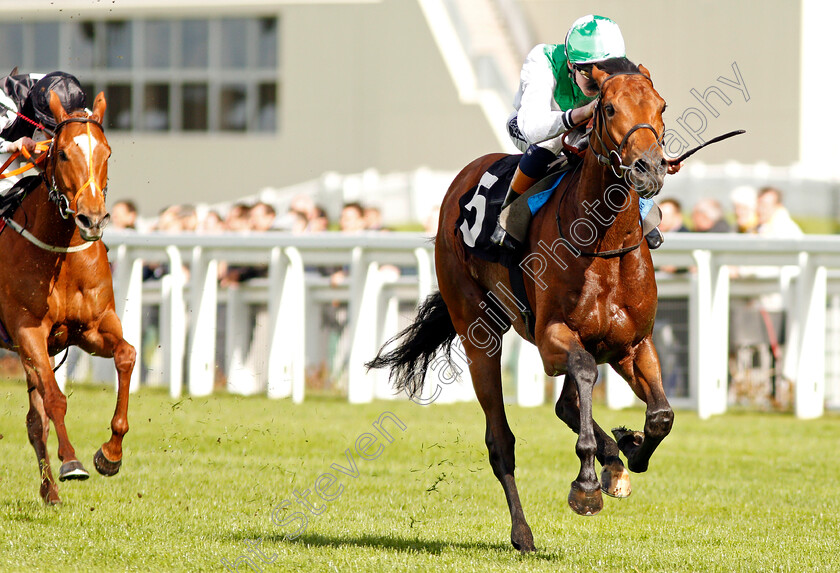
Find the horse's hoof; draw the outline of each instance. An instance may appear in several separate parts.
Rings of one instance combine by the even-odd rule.
[[[113,461],[107,459],[104,454],[101,448],[94,454],[94,464],[97,471],[102,475],[109,477],[116,475],[119,471],[121,466],[121,460]]]
[[[601,476],[601,490],[610,497],[623,498],[629,497],[631,493],[630,474],[622,464],[615,462],[615,463],[604,466]]]
[[[621,451],[626,453],[628,447],[635,449],[641,446],[644,441],[644,432],[630,430],[624,427],[613,428],[612,433]]]
[[[43,501],[46,506],[55,506],[61,504],[61,500],[59,496],[55,487],[50,484],[44,484],[41,485],[40,493]]]
[[[533,539],[532,533],[529,527],[527,525],[520,528],[513,528],[511,532],[511,542],[514,548],[523,553],[528,553],[536,550]]]
[[[89,474],[79,460],[71,460],[62,464],[59,471],[59,481],[74,480],[85,480],[89,478]]]
[[[568,502],[573,511],[579,515],[588,516],[597,514],[603,508],[603,501],[600,486],[591,491],[587,491],[576,482],[572,482],[571,488],[568,498]]]

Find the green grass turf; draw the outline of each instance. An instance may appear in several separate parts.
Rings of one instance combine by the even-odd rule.
[[[26,391],[23,382],[0,381],[0,571],[114,571],[223,570],[221,558],[233,562],[249,548],[245,541],[261,539],[261,550],[276,561],[259,566],[268,571],[840,571],[840,466],[836,449],[840,440],[840,419],[835,415],[804,422],[787,415],[737,412],[700,422],[692,412],[678,411],[672,435],[660,446],[647,473],[632,476],[634,493],[624,501],[606,498],[604,510],[596,517],[575,516],[565,503],[568,489],[578,470],[573,434],[555,418],[551,407],[507,409],[517,437],[518,485],[539,551],[523,556],[509,546],[509,518],[502,491],[490,470],[483,441],[484,421],[478,404],[420,406],[399,401],[350,406],[341,400],[312,398],[304,404],[223,395],[172,402],[162,391],[145,390],[131,397],[129,431],[121,474],[111,479],[96,474],[90,457],[107,437],[115,397],[111,389],[77,385],[69,391],[68,428],[80,458],[92,474],[89,481],[60,484],[63,506],[46,509],[39,499],[35,457],[25,435]],[[404,432],[391,428],[395,438],[374,461],[355,457],[359,478],[342,477],[343,492],[322,514],[310,517],[306,531],[293,541],[284,538],[297,524],[282,528],[271,522],[272,508],[297,490],[312,489],[316,478],[336,463],[347,465],[345,453],[384,411],[391,411],[408,426]],[[614,412],[598,407],[595,415],[603,426],[643,426],[642,410]],[[56,445],[53,431],[49,444],[55,461]]]

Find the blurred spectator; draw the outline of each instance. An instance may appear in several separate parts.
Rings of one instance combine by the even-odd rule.
[[[311,221],[317,214],[316,210],[317,208],[313,198],[305,194],[301,194],[296,196],[292,199],[289,207],[289,211],[296,211],[299,213],[303,214],[307,221]]]
[[[249,214],[250,208],[246,203],[240,202],[233,205],[230,209],[225,219],[225,228],[229,231],[239,232],[248,230],[250,226],[250,219]]]
[[[288,230],[295,234],[302,234],[307,232],[309,223],[306,219],[304,214],[297,211],[290,211],[287,216],[290,221],[290,227]]]
[[[385,230],[382,224],[381,210],[376,207],[367,207],[363,209],[364,226],[366,230],[375,231],[380,231]]]
[[[258,202],[249,209],[249,227],[252,231],[259,232],[269,231],[273,229],[276,217],[276,210],[270,205],[264,202]]]
[[[316,205],[314,210],[315,216],[308,221],[306,229],[309,232],[324,232],[328,230],[329,226],[329,219],[325,210],[321,207]]]
[[[197,229],[198,232],[215,234],[224,232],[226,230],[224,221],[217,211],[211,210],[206,213],[206,215],[200,223]]]
[[[197,209],[192,205],[185,204],[178,206],[177,213],[181,232],[195,232],[198,225]]]
[[[669,198],[660,202],[659,205],[661,212],[661,222],[659,226],[660,230],[664,232],[688,232],[689,230],[684,224],[684,219],[681,205],[679,201],[675,199]]]
[[[438,229],[440,214],[440,205],[434,205],[425,219],[424,228],[425,235],[432,237],[436,237]]]
[[[706,198],[697,202],[692,209],[691,217],[695,233],[696,232],[726,233],[731,231],[730,225],[724,219],[722,206],[716,199]]]
[[[733,204],[737,232],[752,234],[756,233],[758,225],[757,206],[757,196],[756,191],[753,187],[747,186],[738,186],[730,193],[730,198]]]
[[[339,231],[346,233],[355,233],[365,230],[364,208],[357,202],[351,202],[344,205],[341,212],[339,222]]]
[[[175,233],[180,232],[181,228],[178,205],[172,205],[161,210],[153,227],[154,231],[169,233]]]
[[[121,200],[114,203],[110,213],[110,223],[113,228],[123,230],[136,230],[137,214],[137,208],[134,202],[130,200]]]
[[[782,204],[782,193],[779,189],[772,187],[764,187],[759,191],[757,200],[758,234],[770,237],[785,237],[794,238],[803,236],[801,228],[792,219],[787,209]]]

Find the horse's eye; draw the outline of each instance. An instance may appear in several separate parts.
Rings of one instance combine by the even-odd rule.
[[[612,117],[615,113],[615,110],[612,104],[609,104],[605,105],[604,109],[608,117]]]
[[[59,150],[58,155],[59,159],[63,161],[67,161],[68,159],[68,157],[64,150]]]

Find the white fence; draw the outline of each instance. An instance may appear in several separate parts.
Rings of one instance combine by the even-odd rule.
[[[313,355],[314,315],[323,304],[347,304],[347,339],[346,392],[351,403],[394,397],[387,383],[387,372],[366,372],[363,365],[408,318],[399,314],[399,304],[414,306],[435,288],[433,246],[427,237],[405,233],[346,235],[335,233],[304,236],[281,234],[241,235],[186,235],[107,233],[106,239],[114,267],[115,293],[127,340],[139,348],[142,337],[141,312],[143,305],[160,305],[162,379],[168,381],[171,395],[209,395],[214,389],[217,338],[224,338],[228,389],[243,394],[265,391],[270,397],[304,400],[307,356]],[[689,267],[691,272],[659,274],[660,298],[687,297],[689,309],[689,393],[678,405],[696,408],[702,418],[725,411],[728,403],[729,315],[731,297],[780,293],[787,310],[784,376],[793,382],[795,415],[805,418],[821,416],[827,400],[840,400],[840,340],[840,278],[829,271],[840,269],[840,237],[810,235],[802,239],[764,239],[731,235],[672,234],[654,255],[656,267]],[[514,366],[517,402],[524,405],[542,404],[545,399],[545,379],[535,347],[521,343]],[[219,289],[217,275],[220,264],[266,265],[268,278],[250,280],[237,288]],[[614,407],[626,406],[635,400],[623,380],[606,375],[607,402]],[[468,399],[472,396],[467,369],[464,383],[443,388],[441,400]],[[151,262],[168,265],[170,272],[159,281],[143,282],[142,266]],[[247,310],[251,304],[267,305],[257,322],[264,334],[255,335]],[[256,345],[265,362],[245,372],[243,359]],[[329,267],[346,269],[347,280],[337,284],[316,269]],[[139,387],[140,369],[136,368],[131,389]],[[731,278],[733,268],[741,269],[741,278]],[[834,363],[827,381],[826,362]],[[826,332],[833,336],[827,347]],[[756,266],[755,274],[744,270]]]

